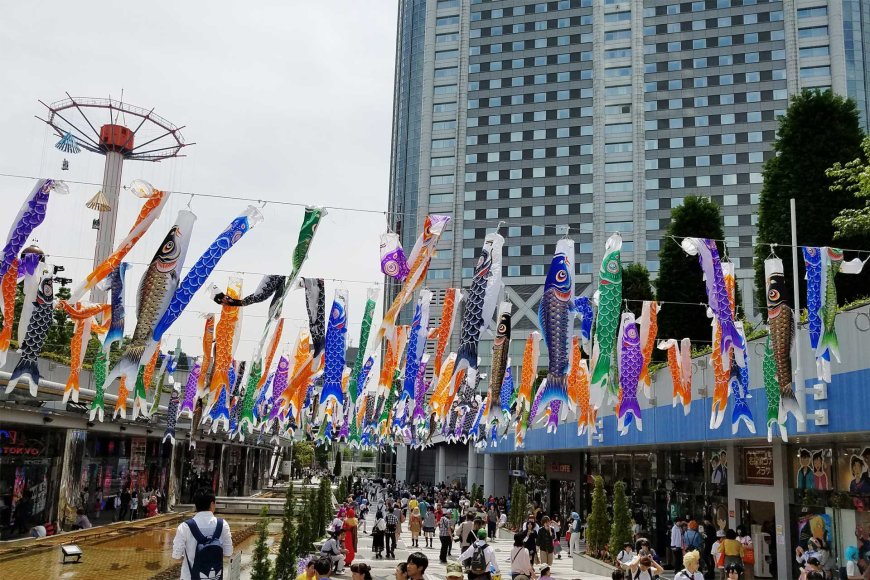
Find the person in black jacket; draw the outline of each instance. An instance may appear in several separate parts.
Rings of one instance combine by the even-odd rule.
[[[531,517],[526,523],[525,533],[524,537],[523,544],[529,552],[530,562],[535,565],[537,550],[537,541],[536,522]]]

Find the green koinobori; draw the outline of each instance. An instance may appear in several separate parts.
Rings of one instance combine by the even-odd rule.
[[[618,233],[614,233],[606,242],[605,253],[600,270],[599,286],[596,294],[598,309],[595,327],[595,343],[592,354],[593,368],[591,382],[592,389],[598,398],[598,403],[594,407],[599,408],[611,397],[615,400],[618,393],[618,384],[611,376],[611,364],[622,305],[622,270],[620,256],[622,240]]]

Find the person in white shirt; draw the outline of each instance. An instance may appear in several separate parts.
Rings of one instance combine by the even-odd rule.
[[[178,527],[173,543],[172,552],[173,559],[183,560],[181,568],[181,580],[191,580],[190,568],[196,555],[197,542],[186,522],[182,522]],[[203,488],[195,494],[194,501],[197,511],[192,519],[204,537],[210,537],[216,531],[218,520],[214,515],[215,507],[215,494],[210,488]],[[224,557],[229,558],[233,552],[233,544],[229,524],[223,519],[220,540]]]
[[[671,530],[671,535],[670,546],[673,559],[674,568],[676,569],[682,560],[683,538],[682,519],[678,517]]]
[[[527,576],[530,579],[534,577],[534,569],[529,557],[528,550],[524,547],[525,534],[519,533],[514,536],[514,544],[511,552],[510,569],[512,579],[519,575]]]
[[[480,575],[476,575],[469,571],[469,580],[490,578],[492,572],[498,573],[499,570],[494,550],[486,543],[487,533],[486,529],[481,528],[477,533],[478,539],[465,550],[459,557],[459,561],[463,563],[471,559],[474,555],[476,550],[482,548],[486,563],[487,572]]]

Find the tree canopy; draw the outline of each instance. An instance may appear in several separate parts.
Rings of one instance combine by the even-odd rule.
[[[708,198],[688,195],[681,206],[673,209],[666,236],[661,242],[659,254],[660,268],[656,286],[656,297],[658,301],[700,304],[696,306],[685,304],[664,304],[658,315],[658,337],[680,339],[687,337],[694,341],[710,341],[712,332],[710,320],[701,304],[707,304],[706,290],[697,256],[688,256],[677,242],[686,236],[723,240],[724,236],[719,207]],[[720,257],[723,253],[723,245],[718,241]]]
[[[837,178],[828,174],[828,168],[863,157],[861,146],[863,136],[859,121],[859,114],[854,101],[827,91],[806,90],[793,97],[785,115],[780,118],[777,136],[773,146],[776,154],[765,162],[758,217],[758,242],[755,248],[755,287],[758,307],[765,313],[766,293],[764,275],[764,261],[771,253],[770,243],[791,244],[790,199],[794,197],[796,204],[796,223],[798,243],[802,245],[823,246],[834,245],[835,219],[844,210],[862,208],[862,202],[849,187],[834,187]],[[847,301],[866,291],[866,280],[863,276],[841,276],[837,278],[838,295],[842,301]],[[789,249],[777,250],[783,261],[785,280],[792,280],[792,266]],[[868,248],[868,235],[859,240],[851,236],[838,239],[838,243],[850,242],[849,247]],[[805,291],[802,259],[799,255],[801,293]],[[786,285],[787,300],[793,304],[791,283]],[[855,232],[844,227],[843,234]]]
[[[628,301],[628,307],[635,315],[635,317],[639,317],[642,309],[642,301],[652,300],[655,298],[652,286],[650,280],[650,273],[644,265],[636,263],[623,268],[622,274],[623,294],[623,298]]]

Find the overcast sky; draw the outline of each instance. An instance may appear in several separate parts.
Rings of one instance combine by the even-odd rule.
[[[307,203],[382,209],[387,204],[396,18],[396,2],[381,0],[321,0],[241,3],[221,0],[208,2],[21,2],[5,5],[0,23],[0,83],[3,93],[1,112],[0,172],[100,183],[104,158],[87,152],[66,156],[52,147],[57,140],[34,115],[45,116],[38,99],[51,103],[70,95],[119,98],[123,89],[125,102],[151,109],[181,127],[186,140],[197,144],[185,150],[188,157],[160,163],[127,162],[122,183],[143,177],[157,188]],[[383,215],[332,210],[322,223],[302,275],[379,282],[378,237],[387,226]],[[95,235],[90,222],[97,214],[84,206],[99,186],[70,185],[71,196],[51,198],[46,221],[34,234],[41,247],[77,281],[90,271]],[[272,204],[265,207],[266,221],[250,232],[227,254],[218,268],[243,272],[287,273],[303,209]],[[191,265],[229,221],[246,208],[247,202],[194,198],[191,205],[198,218],[185,264]],[[146,264],[189,196],[175,196],[127,260]],[[218,311],[218,307],[199,294],[169,333],[182,338],[187,353],[199,354],[202,319],[196,311]],[[33,186],[34,181],[0,177],[0,190],[6,211],[0,213],[0,236],[4,237],[19,207]],[[247,358],[262,329],[264,307],[247,307],[237,357]],[[306,317],[301,290],[292,294],[285,306],[285,344],[291,343]],[[350,338],[355,345],[368,284],[346,283],[350,296]],[[122,191],[117,239],[126,234],[142,201]],[[127,334],[134,330],[135,290],[145,266],[136,264],[127,276]],[[261,276],[245,274],[245,293],[254,289]],[[217,271],[210,280],[224,287],[230,274]],[[327,282],[327,304],[337,283]],[[63,157],[69,158],[70,171],[60,171]]]

